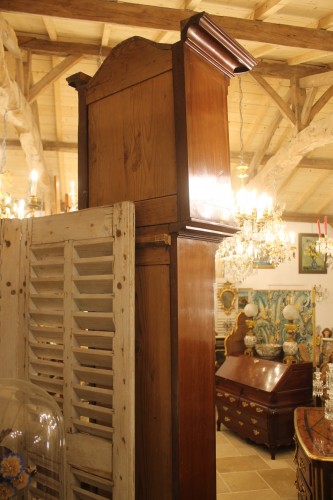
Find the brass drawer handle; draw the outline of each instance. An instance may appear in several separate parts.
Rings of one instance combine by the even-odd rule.
[[[254,424],[257,424],[258,422],[258,420],[254,418],[251,418],[251,422]]]
[[[242,426],[245,424],[241,421],[238,421],[238,423],[241,427]]]
[[[224,406],[222,407],[224,411],[228,411],[230,409],[226,406]]]
[[[255,407],[255,403],[251,402],[250,405],[252,408]]]
[[[258,413],[262,413],[264,410],[262,408],[258,408],[257,406],[256,411]]]
[[[260,433],[257,429],[253,429],[253,434],[256,436],[260,435]]]
[[[246,407],[250,405],[248,403],[243,401],[242,404],[243,407]]]
[[[236,401],[236,398],[232,397],[229,397],[229,401],[232,403]]]
[[[225,416],[224,419],[224,421],[229,422],[231,419],[230,418]]]
[[[224,395],[227,399],[229,397],[229,393],[224,393]]]
[[[222,396],[223,398],[223,393],[221,393],[217,392],[217,397],[221,398]]]
[[[239,416],[240,415],[243,413],[239,410],[236,410],[236,412]]]

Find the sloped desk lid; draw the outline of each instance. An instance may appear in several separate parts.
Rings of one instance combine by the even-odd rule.
[[[281,387],[281,381],[286,377],[292,366],[279,362],[267,360],[246,356],[228,356],[216,373],[216,377],[220,377],[243,385],[267,392],[272,392],[276,390],[278,385]]]

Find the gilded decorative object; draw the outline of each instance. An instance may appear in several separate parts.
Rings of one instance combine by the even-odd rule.
[[[237,291],[235,287],[229,282],[225,282],[222,288],[218,290],[217,295],[217,296],[220,300],[222,309],[226,313],[224,314],[230,315],[232,310],[234,309],[235,303],[237,296]]]
[[[244,341],[246,348],[244,352],[245,355],[253,356],[254,352],[254,347],[257,341],[257,339],[253,331],[255,324],[255,320],[253,319],[258,313],[258,306],[252,303],[248,303],[244,308],[244,312],[248,319],[245,320],[248,330],[246,336],[244,337]]]
[[[283,362],[288,364],[297,362],[297,358],[298,346],[295,337],[297,326],[294,322],[299,316],[298,309],[294,305],[290,304],[283,309],[283,315],[285,319],[290,322],[285,324],[285,328],[287,332],[287,337],[283,344],[283,348],[284,354]]]

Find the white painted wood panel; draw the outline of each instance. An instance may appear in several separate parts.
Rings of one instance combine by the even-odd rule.
[[[12,377],[25,377],[51,394],[63,412],[66,437],[67,460],[66,465],[66,500],[89,498],[127,500],[134,499],[134,207],[130,201],[111,206],[95,208],[71,213],[20,221],[1,221],[1,279],[0,354],[0,375],[5,377],[8,370]],[[58,472],[50,469],[37,477],[38,481],[33,487],[33,494],[45,498],[58,498]]]

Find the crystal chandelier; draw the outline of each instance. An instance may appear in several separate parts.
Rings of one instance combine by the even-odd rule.
[[[266,195],[256,198],[254,193],[250,193],[251,202],[236,205],[234,218],[240,229],[232,236],[224,239],[220,244],[217,253],[217,257],[221,259],[224,263],[225,272],[232,281],[236,282],[240,282],[253,273],[262,262],[268,263],[275,267],[285,261],[295,257],[296,247],[294,233],[287,234],[285,223],[281,220],[282,210],[278,205],[273,204],[271,198]],[[243,201],[249,198],[246,192],[238,192]]]
[[[250,191],[242,187],[235,197],[233,211],[235,221],[239,229],[233,236],[224,239],[219,246],[216,256],[224,262],[224,271],[230,281],[240,282],[253,273],[261,262],[268,263],[275,267],[285,261],[295,257],[296,246],[294,233],[287,234],[285,224],[282,220],[283,208],[265,193],[258,195],[255,189]],[[242,133],[243,123],[242,110],[240,105],[240,165],[237,169],[237,175],[243,183],[248,174],[248,166],[243,163],[243,144]],[[242,100],[241,80],[239,76],[240,104]]]
[[[30,176],[30,193],[27,201],[23,199],[17,200],[13,200],[12,196],[10,193],[9,187],[11,183],[11,177],[9,172],[5,170],[6,160],[7,121],[7,111],[5,111],[3,121],[3,131],[2,150],[0,168],[0,218],[17,218],[32,217],[35,215],[42,215],[42,204],[41,199],[37,197],[38,172],[36,170],[32,170]]]
[[[327,215],[324,218],[324,232],[322,235],[320,220],[317,221],[318,229],[318,234],[319,236],[316,242],[316,251],[322,254],[325,258],[326,267],[332,270],[333,266],[333,238],[328,236],[328,226]]]
[[[29,179],[29,194],[26,200],[22,199],[18,200],[13,198],[11,194],[11,175],[9,171],[5,170],[6,160],[7,121],[7,111],[5,111],[3,119],[3,136],[1,148],[0,171],[0,219],[11,219],[16,218],[21,219],[45,215],[43,199],[37,195],[37,189],[39,176],[36,170],[31,171]],[[69,212],[78,210],[78,200],[74,181],[70,181],[70,192],[65,195],[65,204],[64,211]],[[57,197],[58,189],[56,189],[55,198]]]
[[[8,171],[0,172],[0,219],[7,218],[18,218],[20,219],[32,217],[36,215],[44,215],[41,199],[37,195],[37,188],[38,174],[36,170],[32,170],[30,177],[31,186],[29,196],[27,200],[22,199],[18,200],[13,200],[12,196],[8,190],[6,190],[5,186],[9,181],[10,175]]]

